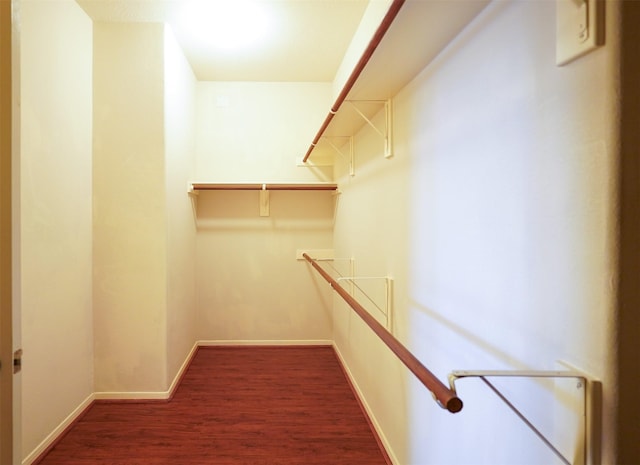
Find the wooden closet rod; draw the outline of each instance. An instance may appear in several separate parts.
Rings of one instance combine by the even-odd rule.
[[[450,412],[453,413],[459,412],[463,407],[463,403],[456,393],[444,384],[430,371],[400,342],[385,328],[374,318],[312,258],[304,252],[303,256],[321,275],[331,286],[351,307],[374,332],[424,385],[433,395],[438,404]]]
[[[370,42],[346,82],[341,92],[338,96],[330,111],[312,142],[302,161],[306,163],[312,152],[340,107],[355,84],[357,80],[392,23],[400,9],[406,0],[394,0]]]

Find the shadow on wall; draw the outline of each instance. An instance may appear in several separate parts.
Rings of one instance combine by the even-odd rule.
[[[264,341],[325,341],[331,339],[331,317],[327,301],[330,290],[326,288],[324,299],[316,298],[322,291],[306,270],[305,262],[297,259],[297,249],[331,249],[335,199],[330,191],[270,191],[270,216],[260,217],[260,191],[227,191],[201,192],[197,199],[197,278],[199,339],[207,340]]]
[[[516,359],[506,351],[479,336],[479,334],[454,322],[443,315],[425,306],[414,300],[409,300],[410,309],[414,309],[426,316],[435,323],[439,324],[442,328],[433,328],[434,333],[442,333],[444,328],[447,332],[455,333],[461,340],[463,340],[479,349],[475,352],[488,355],[487,360],[495,360],[499,361],[500,368],[507,367],[511,369],[519,369],[524,370],[533,368],[522,361]],[[456,369],[480,369],[489,368],[496,369],[496,362],[483,367],[478,367],[475,361],[474,366],[466,367],[450,367],[451,370]],[[454,340],[450,339],[452,347],[450,347],[451,353],[455,352]]]
[[[333,227],[336,196],[330,191],[269,191],[269,216],[260,217],[260,191],[205,191],[199,193],[195,200],[196,204],[197,224],[199,229],[220,228],[236,226],[244,228],[273,229],[329,229]]]

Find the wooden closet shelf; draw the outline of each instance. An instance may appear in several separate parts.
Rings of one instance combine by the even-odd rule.
[[[345,138],[355,135],[367,122],[363,117],[370,121],[380,110],[380,106],[369,105],[365,102],[389,101],[447,47],[450,42],[489,4],[490,0],[425,1],[420,0],[393,0],[386,14],[365,50],[349,76],[302,160],[305,164],[321,138]],[[365,103],[360,109],[360,115],[351,108],[342,109],[345,101]],[[391,145],[391,128],[386,130],[386,144]],[[390,157],[393,151],[389,146],[385,157]]]
[[[269,191],[274,190],[279,190],[296,191],[300,190],[309,191],[333,191],[337,190],[337,184],[333,183],[193,183],[191,188],[195,191],[204,190],[265,190]]]

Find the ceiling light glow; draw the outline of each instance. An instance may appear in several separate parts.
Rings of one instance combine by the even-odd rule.
[[[183,15],[184,29],[190,32],[194,40],[200,42],[204,48],[225,52],[238,51],[258,46],[267,38],[273,26],[269,12],[262,2],[246,0],[204,0],[189,2],[186,6],[185,14]]]

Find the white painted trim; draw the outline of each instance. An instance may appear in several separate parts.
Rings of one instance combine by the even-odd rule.
[[[165,400],[171,398],[178,386],[179,381],[188,367],[200,344],[197,341],[193,346],[174,378],[168,390],[166,391],[134,392],[96,392],[95,395],[96,400]]]
[[[49,447],[55,442],[68,426],[72,424],[83,411],[95,400],[164,400],[169,399],[177,388],[179,381],[188,367],[198,347],[233,346],[331,346],[340,354],[332,340],[202,340],[195,342],[186,358],[167,391],[133,392],[95,392],[90,395],[22,461],[22,465],[30,465]],[[375,430],[380,431],[375,421],[374,423]],[[343,365],[347,369],[341,356],[339,355]],[[358,388],[359,398],[363,398]],[[387,441],[382,439],[386,447]],[[349,372],[349,377],[354,380]],[[373,422],[374,417],[370,414]]]
[[[189,366],[199,346],[197,342],[195,342],[189,353],[175,376],[169,388],[167,398],[171,398],[175,392],[179,385],[179,382]]]
[[[165,400],[169,398],[169,391],[133,391],[129,392],[121,391],[109,391],[105,392],[95,392],[95,400]]]
[[[67,428],[92,404],[95,399],[95,395],[93,392],[57,426],[33,451],[22,461],[22,465],[31,465],[46,449],[50,447]]]
[[[362,391],[359,386],[349,368],[337,345],[336,345],[334,341],[332,345],[341,363],[343,368],[356,392],[356,394],[361,403],[364,407],[370,420],[378,435],[393,465],[396,465],[400,463],[394,453],[392,448],[381,427],[377,419],[365,398]]]
[[[53,444],[65,430],[70,425],[78,418],[78,416],[96,400],[144,400],[157,399],[164,400],[170,398],[178,386],[179,381],[188,367],[198,347],[197,341],[193,346],[172,382],[170,387],[167,391],[161,392],[94,392],[89,396],[62,422],[22,461],[22,465],[30,465],[34,461],[49,447]]]
[[[202,340],[197,342],[198,345],[202,347],[219,346],[295,346],[333,346],[333,340]]]

